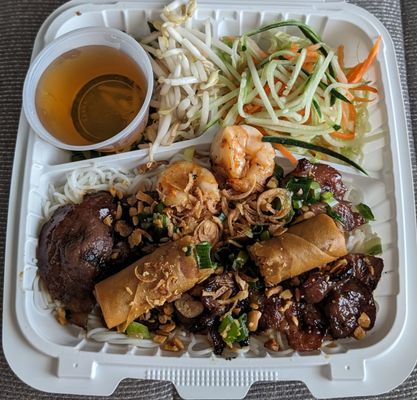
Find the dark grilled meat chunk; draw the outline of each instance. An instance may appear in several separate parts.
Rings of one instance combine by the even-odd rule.
[[[57,209],[53,215],[43,226],[40,233],[37,251],[38,266],[41,278],[45,283],[52,298],[61,302],[73,317],[72,321],[83,326],[82,321],[86,322],[86,317],[93,307],[95,303],[93,292],[95,280],[98,275],[100,268],[109,258],[112,252],[113,242],[111,228],[103,223],[103,219],[114,212],[115,208],[111,194],[107,192],[99,192],[92,194],[86,195],[82,203],[77,205],[66,205]]]
[[[225,311],[225,306],[221,304],[217,301],[229,291],[229,297],[234,296],[238,291],[238,287],[234,279],[233,274],[229,273],[225,273],[209,278],[204,285],[202,294],[201,299],[202,305],[216,315],[222,315]]]
[[[318,163],[312,164],[305,158],[299,160],[297,166],[287,177],[310,177],[319,183],[323,192],[327,191],[332,192],[335,199],[342,200],[347,189],[342,180],[341,174],[335,169],[329,165]]]
[[[321,347],[324,336],[326,332],[326,323],[318,309],[315,305],[302,302],[294,302],[285,313],[285,315],[288,325],[285,331],[289,345],[295,350],[300,352],[317,350]]]
[[[324,299],[329,292],[353,277],[360,281],[372,292],[376,287],[380,279],[383,267],[383,260],[377,257],[360,254],[348,254],[348,255],[330,264],[325,271],[321,271],[310,274],[306,280],[301,284],[300,289],[306,302],[311,303],[318,303]]]
[[[332,291],[326,299],[324,309],[326,315],[328,319],[330,332],[333,338],[344,338],[352,335],[355,329],[359,326],[358,319],[364,313],[369,317],[370,323],[366,329],[371,329],[375,323],[376,309],[372,294],[362,282],[355,278],[351,278],[337,289]]]
[[[284,316],[282,311],[285,304],[285,301],[278,296],[276,295],[267,298],[264,295],[259,301],[262,314],[258,324],[260,330],[263,331],[272,328],[280,329],[281,326],[284,321]]]
[[[332,210],[339,215],[341,219],[344,230],[350,232],[363,225],[367,222],[359,213],[352,210],[352,204],[347,201],[340,201]]]

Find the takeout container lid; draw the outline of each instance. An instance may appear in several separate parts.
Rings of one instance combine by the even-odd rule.
[[[120,30],[109,27],[94,26],[75,29],[53,40],[38,54],[31,64],[24,83],[23,92],[23,108],[27,119],[32,128],[40,137],[56,147],[63,149],[77,151],[97,150],[103,152],[116,151],[125,149],[138,139],[146,126],[148,119],[149,106],[153,89],[153,72],[149,57],[138,42],[130,36]],[[48,66],[61,55],[74,49],[90,45],[101,45],[111,47],[123,51],[135,62],[142,72],[147,83],[147,91],[142,106],[130,124],[119,133],[104,141],[86,145],[70,145],[56,138],[43,126],[36,109],[36,89],[42,75]]]
[[[370,106],[370,121],[375,134],[384,133],[383,140],[366,147],[365,167],[371,177],[364,177],[344,166],[336,166],[347,180],[363,191],[364,202],[373,207],[377,220],[374,229],[383,238],[385,270],[375,294],[379,310],[376,325],[363,341],[344,342],[334,351],[289,356],[269,353],[262,357],[239,356],[232,360],[210,357],[193,357],[186,353],[179,356],[123,345],[106,344],[89,341],[72,326],[59,327],[50,312],[39,308],[33,282],[36,275],[35,249],[42,218],[42,207],[47,197],[49,184],[61,183],[75,168],[115,167],[129,169],[147,161],[148,150],[140,150],[72,163],[68,153],[49,145],[30,133],[24,117],[19,127],[11,193],[7,235],[3,316],[3,348],[9,364],[18,376],[28,384],[44,391],[88,395],[110,395],[124,378],[155,379],[173,382],[181,397],[199,399],[210,398],[229,399],[243,398],[255,381],[280,380],[303,381],[315,397],[322,398],[373,395],[383,393],[399,385],[413,369],[417,356],[417,348],[414,343],[417,322],[412,309],[417,302],[416,234],[413,186],[405,115],[394,47],[387,31],[375,17],[358,7],[339,1],[302,1],[200,0],[195,23],[201,27],[208,16],[213,19],[213,31],[219,35],[240,34],[248,28],[269,23],[278,18],[299,18],[325,32],[324,36],[332,45],[345,44],[346,61],[353,63],[366,55],[378,35],[382,35],[382,45],[372,72],[378,87],[378,103]],[[41,30],[35,45],[35,54],[50,41],[71,31],[87,26],[112,26],[139,37],[148,31],[146,21],[158,18],[163,1],[138,0],[118,2],[103,0],[98,3],[89,3],[77,0],[66,4],[51,17]],[[198,138],[158,148],[154,159],[166,159],[189,146],[209,146],[212,137],[205,134]]]

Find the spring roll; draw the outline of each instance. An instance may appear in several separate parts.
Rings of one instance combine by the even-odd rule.
[[[95,294],[97,301],[101,308],[104,319],[109,329],[117,326],[118,331],[123,332],[132,321],[153,308],[175,299],[179,295],[195,286],[199,282],[207,278],[214,271],[210,269],[200,269],[193,254],[187,256],[189,247],[195,244],[195,240],[190,236],[186,236],[177,241],[168,243],[158,248],[151,254],[147,255],[118,273],[102,281],[95,285]]]
[[[285,280],[299,275],[312,269],[328,263],[337,259],[347,254],[346,242],[343,234],[339,229],[332,218],[325,214],[319,214],[319,215],[291,227],[282,235],[268,240],[256,243],[249,248],[249,252],[252,259],[259,268],[267,286],[273,286]]]

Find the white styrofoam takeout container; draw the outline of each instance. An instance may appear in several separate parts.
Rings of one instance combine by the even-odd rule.
[[[261,356],[242,354],[230,361],[217,357],[192,357],[186,351],[178,355],[156,350],[150,353],[131,346],[103,344],[87,340],[76,328],[59,326],[51,313],[38,308],[33,283],[36,273],[36,253],[37,239],[42,221],[42,205],[46,198],[49,183],[63,182],[67,173],[75,168],[95,166],[135,167],[146,159],[146,151],[142,150],[72,163],[68,152],[55,148],[41,139],[31,131],[23,115],[20,122],[12,180],[7,236],[3,312],[3,348],[10,366],[23,381],[40,390],[63,393],[110,395],[124,377],[171,380],[184,398],[243,398],[253,382],[269,380],[299,380],[304,382],[315,396],[320,398],[378,394],[389,390],[400,384],[411,372],[417,359],[417,348],[414,344],[417,323],[413,306],[417,304],[416,233],[412,179],[405,116],[393,44],[386,30],[378,20],[360,8],[338,1],[299,1],[201,0],[193,24],[199,28],[209,16],[213,19],[213,32],[218,35],[235,34],[278,19],[299,18],[312,25],[331,46],[345,44],[347,64],[353,64],[364,58],[378,35],[382,36],[382,45],[376,62],[368,74],[378,83],[378,101],[370,105],[370,119],[374,133],[384,131],[384,139],[365,147],[366,155],[365,168],[371,173],[368,178],[347,167],[336,167],[363,192],[363,200],[373,208],[377,221],[372,225],[383,241],[385,269],[375,295],[378,308],[377,323],[363,341],[345,340],[334,350],[289,355],[266,353]],[[90,26],[109,26],[124,30],[137,37],[148,33],[146,19],[156,19],[165,2],[148,0],[84,2],[77,0],[66,4],[51,15],[40,30],[34,46],[34,57],[50,40],[74,29]],[[208,146],[212,137],[208,134],[196,139],[176,144],[158,151],[157,158],[163,159],[190,145]]]

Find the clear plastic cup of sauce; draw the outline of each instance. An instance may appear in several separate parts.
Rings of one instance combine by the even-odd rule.
[[[153,72],[149,57],[137,41],[125,33],[116,29],[103,27],[89,27],[70,32],[56,39],[44,48],[35,59],[31,65],[25,80],[23,92],[23,109],[31,127],[42,139],[59,148],[76,151],[95,150],[103,152],[114,152],[126,149],[139,139],[147,124],[150,104],[153,88]]]

